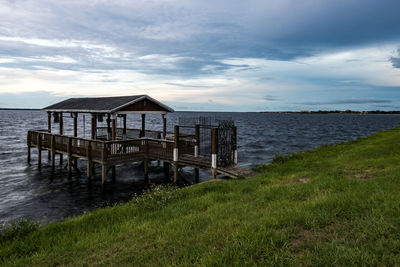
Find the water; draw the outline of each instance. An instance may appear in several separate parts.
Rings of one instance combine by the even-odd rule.
[[[57,166],[56,172],[52,176],[50,166],[47,160],[47,152],[43,152],[43,165],[40,171],[37,167],[37,157],[36,148],[32,149],[32,156],[31,165],[27,164],[26,134],[29,129],[47,129],[47,114],[40,111],[16,111],[0,110],[0,225],[13,220],[28,218],[44,223],[62,220],[67,217],[78,215],[111,203],[127,201],[136,193],[140,193],[144,189],[142,167],[137,163],[117,167],[117,178],[116,182],[107,181],[106,190],[102,193],[100,171],[96,170],[92,183],[87,184],[85,162],[80,160],[79,164],[82,174],[73,173],[72,180],[67,180],[67,172],[65,168]],[[168,115],[168,130],[172,131],[173,125],[177,124],[179,117],[215,116],[233,118],[238,128],[238,144],[239,164],[250,167],[269,162],[275,155],[284,154],[312,149],[324,144],[333,144],[366,136],[372,133],[400,126],[400,115],[304,114],[229,113],[204,113],[176,112]],[[149,170],[150,180],[155,183],[160,183],[163,179],[162,167],[153,162]],[[147,129],[162,129],[161,115],[152,115],[146,117]],[[79,116],[79,136],[89,136],[89,116],[85,117],[85,134],[83,130],[83,117]],[[132,116],[128,118],[128,128],[141,128],[140,116]],[[193,171],[189,168],[184,168],[182,173],[185,183],[193,183]],[[72,133],[72,119],[64,118],[64,125],[66,133]],[[203,171],[200,176],[200,181],[204,181],[210,178],[209,172]],[[55,126],[53,132],[58,130]]]

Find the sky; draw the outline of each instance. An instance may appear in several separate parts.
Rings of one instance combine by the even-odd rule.
[[[400,110],[400,1],[396,0],[217,0],[85,0],[0,0],[0,107],[41,108],[70,97],[113,96],[147,94],[177,110],[200,111],[288,111],[311,110]]]

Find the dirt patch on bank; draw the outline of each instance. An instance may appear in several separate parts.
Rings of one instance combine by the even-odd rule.
[[[277,183],[280,184],[285,184],[302,183],[308,183],[312,180],[310,178],[304,177],[297,177],[299,178],[294,178],[282,180]]]
[[[292,239],[289,244],[289,247],[292,252],[297,252],[301,250],[302,243],[303,244],[307,242],[312,241],[316,239],[315,235],[309,230],[301,230],[296,238]]]
[[[361,173],[349,174],[345,176],[349,179],[353,179],[366,180],[374,178],[374,174],[370,171],[366,170],[368,171],[359,172]]]

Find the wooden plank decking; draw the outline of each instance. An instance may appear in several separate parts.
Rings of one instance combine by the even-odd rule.
[[[93,162],[101,164],[105,169],[119,165],[133,162],[153,160],[159,160],[175,165],[174,169],[180,167],[192,167],[196,169],[211,169],[212,173],[225,175],[232,178],[243,178],[255,175],[255,172],[247,168],[235,164],[230,166],[218,166],[212,170],[211,155],[207,157],[195,155],[195,149],[196,141],[189,138],[177,142],[165,139],[154,139],[145,137],[134,139],[109,141],[101,140],[94,140],[48,133],[47,131],[29,131],[27,139],[28,151],[28,161],[30,158],[30,147],[38,147],[38,151],[48,150],[53,154],[52,158],[52,166],[54,170],[54,154],[62,154],[68,156],[68,168],[70,172],[71,159],[76,158],[87,160],[88,164],[88,178],[91,174],[89,168]],[[180,152],[178,157],[174,159],[174,149]]]

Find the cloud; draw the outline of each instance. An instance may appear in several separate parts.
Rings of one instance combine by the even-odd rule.
[[[171,85],[180,87],[189,88],[209,88],[212,86],[207,85],[203,85],[187,84],[171,82],[168,82],[164,84],[169,85]]]
[[[265,100],[270,101],[279,101],[280,99],[279,97],[272,95],[265,95],[264,98]]]
[[[394,68],[400,68],[400,47],[398,50],[398,56],[396,57],[394,56],[390,57],[390,60]]]
[[[154,1],[139,0],[135,1],[119,0],[112,1],[98,0],[79,1],[75,0],[27,0],[21,1],[5,0],[0,2],[0,93],[47,91],[56,96],[141,94],[146,93],[184,107],[238,110],[246,110],[264,106],[266,100],[270,109],[286,109],[302,108],[290,103],[297,102],[309,102],[310,98],[322,103],[326,99],[392,99],[394,103],[399,92],[396,88],[400,86],[398,71],[400,67],[399,47],[400,39],[399,17],[400,2],[396,0],[315,0],[299,1],[295,0],[199,1],[158,0]],[[210,104],[207,99],[213,99],[214,103]]]

